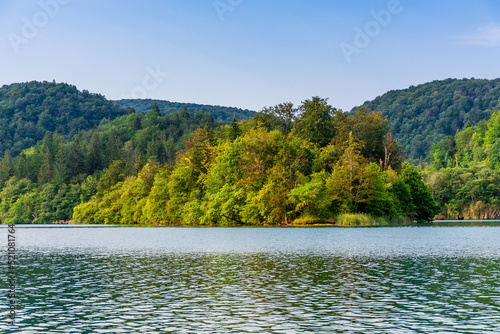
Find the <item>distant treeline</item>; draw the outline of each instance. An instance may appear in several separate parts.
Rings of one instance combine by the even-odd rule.
[[[137,112],[141,112],[151,110],[156,103],[160,110],[163,116],[164,115],[175,112],[188,111],[193,116],[198,112],[212,114],[215,120],[219,120],[227,124],[231,122],[233,116],[235,116],[238,121],[250,119],[256,113],[253,111],[232,107],[227,107],[186,103],[171,102],[163,100],[143,99],[123,99],[121,100],[114,101],[117,105],[123,108],[132,108]]]

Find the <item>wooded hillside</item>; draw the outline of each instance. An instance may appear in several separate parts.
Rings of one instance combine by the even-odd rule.
[[[44,138],[46,132],[57,133],[67,139],[71,139],[80,130],[89,130],[96,126],[104,119],[112,119],[126,114],[126,110],[105,99],[102,95],[90,93],[86,91],[80,91],[74,86],[63,83],[33,81],[29,82],[5,85],[0,88],[0,155],[3,155],[6,150],[10,150],[11,155],[16,156],[23,150],[31,147]]]
[[[398,143],[402,145],[410,161],[417,164],[421,157],[429,161],[432,144],[448,136],[454,136],[457,130],[462,130],[466,124],[476,125],[480,120],[488,119],[492,112],[500,109],[500,79],[493,80],[471,79],[446,79],[411,87],[407,89],[390,91],[371,101],[365,102],[362,106],[375,111],[379,111],[389,120]]]

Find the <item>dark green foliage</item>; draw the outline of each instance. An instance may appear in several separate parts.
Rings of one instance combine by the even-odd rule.
[[[87,174],[91,174],[95,171],[101,170],[103,167],[103,162],[104,158],[103,151],[103,146],[102,146],[99,134],[97,132],[93,132],[87,151],[86,158],[86,168]]]
[[[151,112],[156,116],[157,116],[161,117],[162,115],[159,108],[158,104],[155,102],[152,108]]]
[[[335,109],[328,105],[326,99],[322,99],[318,97],[314,97],[310,100],[306,100],[300,108],[301,113],[295,125],[295,130],[300,137],[315,144],[319,147],[323,147],[329,144],[334,135],[334,127],[333,116]]]
[[[121,99],[123,100],[114,101],[117,105],[123,108],[131,108],[139,113],[153,109],[154,105],[157,105],[162,115],[178,112],[186,111],[194,117],[198,111],[199,113],[212,115],[216,121],[221,121],[229,125],[234,114],[238,121],[251,119],[255,113],[254,111],[232,107],[228,107],[205,105],[189,103],[181,103],[162,100],[142,99]]]
[[[79,130],[88,130],[98,125],[104,118],[111,119],[126,114],[126,110],[122,109],[98,94],[92,94],[87,91],[79,92],[76,87],[63,83],[39,82],[30,82],[5,85],[0,88],[0,155],[4,154],[5,150],[10,150],[12,156],[18,155],[21,151],[34,145],[44,137],[47,132],[57,133],[70,140]]]
[[[439,168],[443,168],[448,166],[452,167],[455,163],[454,158],[456,154],[456,144],[454,136],[447,136],[439,142],[433,145],[431,160],[432,164]]]
[[[6,150],[4,154],[4,156],[0,163],[0,188],[4,186],[5,182],[9,179],[12,174],[13,176],[13,165],[12,158],[10,152],[10,150]]]
[[[405,195],[411,195],[411,200],[408,198],[399,198],[402,202],[406,203],[407,207],[414,209],[408,213],[409,217],[419,222],[431,221],[435,215],[439,213],[440,210],[433,198],[430,189],[428,185],[424,183],[422,174],[417,169],[415,166],[405,162],[401,174],[401,179],[408,187],[409,192]]]
[[[298,111],[296,108],[294,108],[292,103],[288,102],[289,103],[283,103],[273,107],[264,108],[263,110],[253,116],[252,121],[253,123],[262,125],[269,131],[278,130],[285,134],[287,134],[292,130],[293,124],[296,119]]]
[[[238,138],[242,133],[240,128],[238,124],[235,116],[233,116],[233,118],[231,122],[230,127],[229,137],[232,142]]]
[[[392,91],[362,105],[370,110],[380,111],[390,121],[395,137],[402,146],[411,162],[417,163],[420,157],[429,160],[432,145],[447,136],[454,136],[457,130],[461,130],[468,124],[478,124],[479,120],[488,119],[493,110],[500,110],[500,79],[492,80],[468,79],[459,80],[455,79],[440,80],[402,90]]]

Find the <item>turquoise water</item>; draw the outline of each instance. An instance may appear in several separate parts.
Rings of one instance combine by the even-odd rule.
[[[439,226],[364,228],[137,228],[115,227],[17,227],[17,326],[7,325],[7,292],[6,265],[0,276],[2,287],[1,299],[3,320],[0,324],[1,333],[500,333],[500,225],[492,223],[485,226]],[[2,255],[6,259],[7,230],[1,227]]]

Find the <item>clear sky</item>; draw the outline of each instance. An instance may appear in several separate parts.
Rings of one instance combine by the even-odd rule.
[[[286,101],[298,103],[313,96],[327,97],[333,106],[347,110],[388,91],[446,78],[500,78],[500,1],[496,0],[374,0],[368,1],[302,0],[21,0],[1,0],[0,8],[0,84],[38,80],[66,82],[113,99],[144,97],[174,101],[232,106],[257,110]]]

